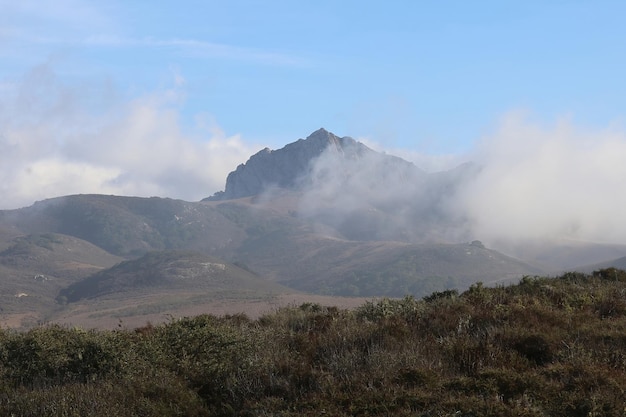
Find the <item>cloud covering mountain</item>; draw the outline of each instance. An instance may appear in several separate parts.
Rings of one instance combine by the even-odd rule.
[[[331,153],[320,158],[311,170],[311,183],[300,210],[307,215],[331,215],[330,222],[338,223],[361,216],[386,228],[389,221],[377,215],[375,209],[393,207],[400,221],[394,229],[422,235],[477,238],[491,245],[504,240],[568,239],[618,243],[626,242],[626,194],[621,192],[626,175],[626,135],[621,124],[602,129],[584,129],[568,118],[552,123],[540,123],[521,113],[507,114],[495,129],[477,140],[475,148],[466,155],[458,155],[450,161],[472,161],[482,169],[469,177],[454,171],[462,183],[457,184],[453,178],[439,180],[459,185],[444,187],[446,193],[434,196],[431,188],[421,186],[422,170],[403,170],[402,165],[387,165],[368,156],[359,159],[338,161]],[[95,193],[146,196],[158,195],[195,201],[223,187],[227,173],[261,148],[238,136],[224,134],[209,115],[199,115],[193,128],[182,128],[180,108],[185,102],[184,79],[173,73],[174,85],[156,92],[140,94],[128,98],[107,80],[67,83],[56,74],[52,59],[31,70],[25,77],[1,84],[0,114],[0,208],[12,208],[29,205],[35,200],[76,193]],[[451,227],[436,230],[420,228],[433,213],[453,222]],[[328,211],[325,202],[334,202],[339,209]],[[368,138],[363,141],[376,149],[381,148]],[[413,158],[425,164],[428,154]]]
[[[234,198],[258,194],[264,189],[270,200],[273,187],[296,188],[303,193],[298,207],[301,216],[325,223],[342,232],[345,237],[360,239],[398,239],[416,242],[482,240],[493,246],[523,242],[577,240],[607,243],[623,243],[626,239],[626,219],[621,208],[626,202],[626,196],[618,190],[626,177],[626,142],[625,137],[619,130],[583,131],[565,119],[552,127],[534,124],[521,114],[509,114],[495,132],[483,138],[471,156],[475,163],[462,164],[451,170],[427,173],[403,159],[377,152],[350,138],[340,138],[322,129],[277,151],[266,149],[253,156],[229,175],[225,192],[219,198]]]

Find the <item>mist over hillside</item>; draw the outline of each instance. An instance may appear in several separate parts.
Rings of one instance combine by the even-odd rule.
[[[417,243],[434,242],[454,243],[473,240],[464,214],[451,209],[450,200],[455,197],[457,190],[473,179],[479,167],[468,163],[453,170],[429,174],[401,158],[375,152],[364,153],[360,158],[346,158],[329,148],[312,162],[309,176],[303,182],[303,193],[298,209],[301,216],[326,223],[340,230],[349,238],[364,240],[399,240]]]
[[[493,133],[485,137],[478,145],[473,159],[482,166],[481,174],[460,191],[457,197],[457,205],[468,214],[473,228],[487,242],[494,243],[500,240],[514,240],[521,241],[566,239],[601,243],[626,244],[626,214],[621,208],[626,202],[626,195],[620,191],[626,176],[626,166],[623,162],[626,152],[626,136],[615,126],[600,130],[580,129],[566,119],[547,127],[530,121],[522,114],[510,114]]]
[[[300,139],[277,150],[263,149],[227,175],[225,190],[199,202],[153,197],[147,198],[97,194],[71,195],[40,201],[26,208],[0,211],[0,284],[13,314],[51,315],[59,299],[71,301],[71,310],[85,317],[89,316],[80,303],[106,298],[108,314],[122,314],[119,306],[133,300],[144,306],[131,311],[162,311],[222,298],[271,298],[276,289],[321,296],[400,297],[408,294],[419,297],[449,289],[466,289],[478,281],[491,285],[513,282],[523,276],[557,272],[592,265],[612,266],[626,255],[626,245],[620,245],[621,223],[604,237],[600,233],[613,218],[598,217],[592,224],[585,221],[613,203],[612,194],[591,203],[582,195],[577,206],[565,188],[558,196],[570,205],[558,205],[561,217],[554,211],[552,194],[542,199],[533,194],[538,188],[548,192],[562,180],[558,177],[536,177],[537,184],[522,182],[530,167],[512,157],[498,165],[467,162],[447,171],[427,172],[402,158],[377,151],[354,139],[319,129],[304,139]],[[180,267],[170,268],[168,258],[181,255],[175,264],[186,265],[193,273],[198,263],[222,265],[229,271],[239,271],[226,288],[211,279],[180,281]],[[493,186],[513,179],[521,181],[526,187],[510,183],[511,188]],[[78,248],[94,260],[86,263],[75,257]],[[77,287],[90,289],[79,297],[69,297]],[[558,162],[558,158],[543,165],[539,157],[537,170]],[[122,258],[128,261],[118,267],[111,263]],[[535,228],[532,215],[543,228]],[[513,176],[505,177],[508,166]]]
[[[499,131],[483,141],[471,157],[473,162],[465,162],[452,169],[430,173],[403,159],[376,151],[349,137],[341,138],[323,129],[278,150],[264,149],[229,174],[224,192],[215,194],[212,200],[262,194],[257,198],[270,204],[284,190],[299,192],[298,203],[294,210],[300,217],[329,226],[344,238],[358,240],[395,240],[417,243],[458,243],[479,239],[487,245],[518,257],[539,261],[556,270],[578,263],[593,263],[623,254],[626,231],[620,202],[624,197],[615,191],[626,174],[621,172],[621,164],[605,164],[616,157],[610,151],[622,152],[621,136],[609,133],[584,135],[576,132],[565,122],[548,131],[539,126],[531,126],[520,116],[513,115],[504,121]],[[572,142],[582,148],[569,149]]]
[[[429,174],[410,162],[398,157],[378,152],[349,137],[339,137],[322,128],[308,136],[274,151],[265,148],[228,175],[225,189],[205,201],[218,201],[253,196],[270,206],[277,196],[286,190],[298,194],[298,202],[295,210],[301,218],[327,225],[340,232],[341,237],[353,240],[397,240],[416,243],[431,242],[461,242],[471,238],[463,215],[450,209],[449,200],[455,196],[457,190],[476,175],[480,168],[467,162],[453,170]]]
[[[452,240],[479,239],[491,247],[506,247],[516,242],[555,241],[567,240],[609,244],[623,244],[626,240],[625,194],[619,192],[626,174],[626,136],[619,124],[600,129],[577,126],[572,120],[562,119],[550,124],[535,121],[528,115],[518,112],[504,115],[501,121],[485,131],[462,155],[429,155],[396,148],[383,137],[358,138],[372,149],[387,149],[422,168],[431,168],[432,160],[448,160],[438,171],[447,172],[470,161],[475,169],[471,176],[462,175],[462,185],[448,192],[434,203],[401,181],[377,187],[370,179],[383,178],[378,164],[351,164],[361,173],[345,179],[323,176],[334,161],[320,157],[316,166],[311,168],[316,174],[316,184],[305,204],[339,196],[345,205],[331,222],[340,222],[356,208],[369,210],[371,201],[385,198],[394,203],[410,230],[418,221],[413,218],[431,215],[434,211],[456,222],[454,228],[435,228],[434,236]],[[258,147],[243,146],[239,137],[226,137],[216,125],[202,133],[212,139],[203,144],[184,135],[168,107],[147,99],[140,100],[114,114],[96,136],[87,122],[71,135],[59,133],[59,140],[52,143],[42,131],[58,131],[52,126],[64,126],[66,119],[51,118],[36,131],[21,131],[14,121],[21,118],[7,118],[7,126],[0,138],[3,148],[0,171],[2,198],[0,208],[16,208],[44,198],[79,193],[169,197],[192,201],[215,191],[231,171]],[[46,66],[39,69],[41,77],[59,82]],[[302,213],[329,211],[314,205],[302,208]],[[351,187],[346,194],[346,187],[336,191],[341,180]],[[7,105],[16,114],[29,112]],[[51,96],[52,105],[61,99],[59,94]],[[424,228],[418,228],[418,235],[429,235]],[[259,156],[279,152],[266,149]],[[411,183],[420,183],[417,174]],[[84,120],[76,115],[73,120]]]

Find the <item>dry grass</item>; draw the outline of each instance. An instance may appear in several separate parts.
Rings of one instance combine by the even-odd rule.
[[[109,300],[101,300],[96,303],[90,302],[70,306],[64,310],[57,316],[51,318],[46,322],[70,326],[76,326],[89,329],[116,329],[120,327],[131,328],[141,327],[147,323],[160,324],[168,322],[173,318],[187,317],[208,314],[218,316],[243,314],[252,319],[257,319],[261,316],[275,312],[281,308],[300,305],[304,303],[313,303],[325,306],[335,306],[345,309],[353,309],[372,299],[349,297],[336,297],[297,293],[295,294],[278,294],[273,296],[253,297],[248,299],[234,298],[226,298],[201,301],[197,300],[190,302],[184,295],[178,297],[176,303],[163,301],[163,294],[153,294],[138,298],[133,298],[126,301],[117,299]],[[160,311],[155,313],[141,314],[136,313],[142,309],[126,310],[136,305],[148,306],[153,305]],[[15,317],[12,321],[4,323],[4,327],[17,328],[21,327],[24,322]],[[186,297],[193,298],[194,294],[190,294]],[[35,322],[31,316],[29,322]]]

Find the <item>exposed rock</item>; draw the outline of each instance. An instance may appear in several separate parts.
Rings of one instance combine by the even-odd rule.
[[[251,196],[259,194],[270,187],[277,187],[291,189],[301,186],[301,179],[309,173],[312,161],[327,150],[336,154],[339,158],[356,159],[376,153],[365,145],[349,137],[339,137],[321,128],[310,135],[305,139],[300,139],[277,150],[264,149],[252,156],[245,164],[241,164],[227,176],[225,191],[217,193],[205,200],[224,200]]]

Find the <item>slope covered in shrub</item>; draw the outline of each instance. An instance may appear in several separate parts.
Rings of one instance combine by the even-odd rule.
[[[461,294],[451,289],[419,300],[409,297],[398,300],[384,299],[367,303],[352,311],[310,304],[287,308],[253,321],[244,316],[199,316],[134,330],[90,331],[48,325],[25,332],[0,331],[0,415],[33,416],[209,416],[304,415],[369,416],[373,415],[424,416],[623,416],[626,402],[626,272],[605,269],[592,275],[568,273],[558,278],[526,277],[518,285],[490,288],[477,284]]]

